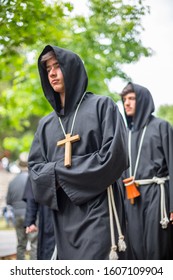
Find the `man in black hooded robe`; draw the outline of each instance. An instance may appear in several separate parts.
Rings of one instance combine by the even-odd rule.
[[[113,190],[117,204],[117,209],[120,225],[122,225],[123,211],[120,189],[118,183],[115,183],[128,166],[127,137],[124,122],[116,104],[108,97],[95,95],[90,92],[85,92],[87,87],[88,78],[82,60],[73,52],[54,46],[47,45],[43,50],[38,60],[38,65],[42,87],[46,98],[53,108],[54,111],[47,116],[40,120],[30,152],[29,159],[30,178],[31,178],[33,190],[36,201],[45,204],[53,210],[55,229],[55,234],[58,257],[60,260],[67,259],[89,259],[108,259],[111,246],[111,237],[118,243],[118,237],[117,228],[114,223],[114,229],[115,237],[111,236],[108,203],[107,188],[113,184]],[[113,251],[117,249],[116,244],[113,243]],[[125,253],[119,253],[120,258]],[[72,144],[69,143],[71,135]],[[68,142],[67,148],[65,142]],[[67,149],[71,149],[70,153]]]
[[[35,201],[32,189],[30,178],[28,177],[23,198],[23,199],[27,204],[26,208],[25,221],[24,225],[27,233],[34,232],[38,232],[37,245],[37,259],[40,260],[49,260],[52,258],[55,247],[54,227],[53,226],[52,212],[50,208],[45,205],[40,204]]]
[[[123,105],[129,133],[128,140],[130,168],[124,172],[123,177],[126,185],[125,190],[125,204],[127,219],[127,230],[130,244],[127,248],[131,248],[130,259],[145,260],[173,259],[173,226],[171,221],[173,221],[173,129],[169,123],[152,115],[155,109],[153,99],[148,89],[142,86],[132,83],[128,83],[121,93]],[[131,189],[130,180],[131,176],[133,182],[138,186],[133,199],[131,195],[135,189]]]

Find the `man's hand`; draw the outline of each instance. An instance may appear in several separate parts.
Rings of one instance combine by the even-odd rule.
[[[33,224],[27,227],[26,228],[26,232],[27,234],[30,233],[38,231],[38,229],[36,225]]]
[[[170,215],[170,221],[173,225],[173,212],[171,212]]]

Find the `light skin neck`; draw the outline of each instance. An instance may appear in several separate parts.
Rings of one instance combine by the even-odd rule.
[[[65,104],[65,94],[60,93],[60,95],[61,107],[64,108]]]

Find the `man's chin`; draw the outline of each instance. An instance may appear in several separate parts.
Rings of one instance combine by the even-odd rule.
[[[134,115],[130,112],[126,112],[126,115],[130,117]]]

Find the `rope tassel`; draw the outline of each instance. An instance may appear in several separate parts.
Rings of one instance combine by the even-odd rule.
[[[164,182],[162,182],[160,183],[161,197],[161,219],[160,223],[163,229],[167,228],[169,221],[168,217],[167,216],[165,201],[165,195]]]
[[[115,222],[117,227],[119,237],[118,242],[118,251],[125,251],[126,249],[126,244],[124,240],[124,235],[123,237],[122,233],[118,216],[116,208],[114,199],[113,194],[112,186],[110,186],[107,188],[108,198],[108,202],[110,219],[110,223],[111,241],[111,245],[112,243],[111,250],[109,255],[109,259],[112,260],[117,260],[118,258],[117,249],[117,245],[115,244],[115,240],[114,223],[114,219],[112,218],[115,218]]]
[[[119,236],[118,245],[118,247],[119,251],[125,251],[127,247],[125,241],[124,240],[124,236],[122,235],[123,236]]]
[[[117,247],[118,246],[112,246],[111,249],[109,256],[109,260],[118,260]]]

